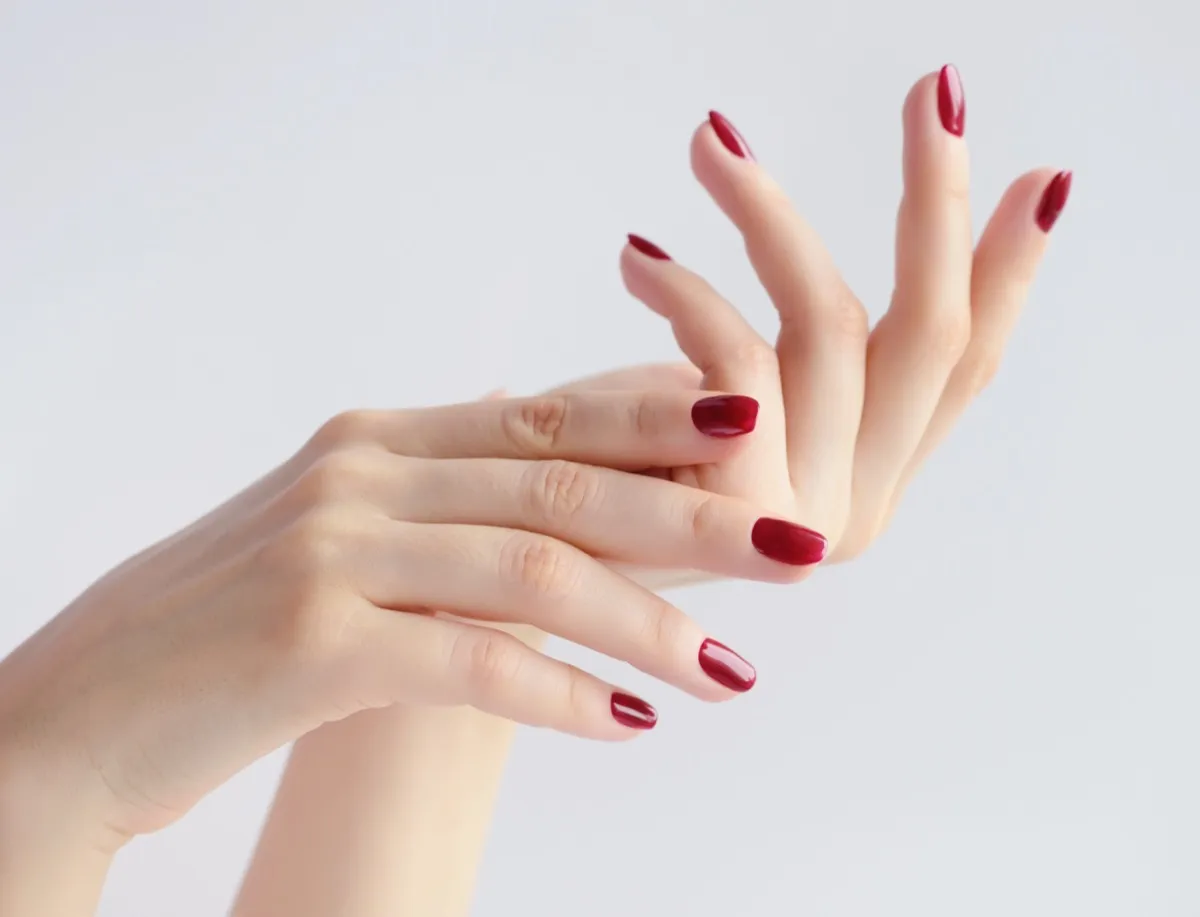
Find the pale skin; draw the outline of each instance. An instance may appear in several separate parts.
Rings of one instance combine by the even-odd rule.
[[[543,398],[494,400],[419,411],[352,413],[333,420],[287,462],[199,522],[114,569],[0,666],[0,915],[92,913],[111,857],[129,838],[169,825],[228,776],[282,744],[299,739],[235,909],[237,915],[462,915],[515,721],[617,742],[641,735],[654,717],[619,688],[542,654],[542,634],[553,633],[623,660],[704,701],[725,701],[753,683],[714,676],[704,662],[709,635],[651,589],[704,578],[733,577],[793,584],[813,571],[812,556],[769,557],[757,536],[764,518],[812,546],[812,531],[825,536],[825,563],[858,556],[886,526],[910,478],[994,372],[1047,241],[1047,199],[1063,181],[1052,169],[1029,172],[1008,189],[977,245],[970,235],[965,141],[945,100],[961,99],[953,72],[919,80],[905,103],[905,190],[898,223],[896,285],[890,309],[873,330],[816,236],[719,117],[699,127],[692,141],[692,166],[698,180],[742,233],[750,261],[780,314],[781,334],[771,347],[699,276],[643,244],[626,246],[619,265],[628,290],[669,322],[690,365],[635,368],[571,384]],[[759,405],[753,431],[704,432],[696,422],[695,404],[718,393],[750,397]],[[723,659],[744,676],[750,667],[732,654]]]

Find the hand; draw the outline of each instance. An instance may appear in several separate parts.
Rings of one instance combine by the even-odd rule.
[[[949,67],[921,79],[909,93],[904,109],[904,192],[897,226],[895,287],[889,310],[872,330],[862,305],[839,275],[813,230],[799,217],[730,123],[716,113],[694,134],[691,153],[694,174],[741,232],[754,269],[778,311],[782,328],[773,348],[716,291],[653,244],[634,236],[621,255],[621,272],[629,292],[671,322],[678,343],[694,366],[639,367],[573,383],[561,391],[639,387],[734,390],[752,395],[762,404],[754,443],[723,462],[670,469],[669,479],[754,501],[784,517],[803,520],[830,539],[829,563],[856,557],[884,530],[915,472],[993,376],[1046,245],[1047,234],[1066,202],[1071,173],[1037,169],[1016,180],[1002,198],[977,246],[972,250],[963,101],[957,73]]]
[[[69,791],[46,780],[41,791],[71,798],[125,837],[170,824],[224,779],[260,756],[328,721],[401,702],[470,706],[511,719],[599,739],[622,740],[655,723],[650,706],[481,622],[524,623],[628,662],[704,700],[724,700],[753,684],[753,669],[674,607],[593,558],[705,570],[724,575],[785,582],[820,553],[762,556],[749,539],[760,514],[752,503],[618,470],[726,461],[744,449],[750,399],[671,392],[594,394],[483,402],[425,410],[347,414],[330,422],[288,462],[205,518],[112,571],[0,665],[0,751],[38,753],[40,775],[76,767]]]

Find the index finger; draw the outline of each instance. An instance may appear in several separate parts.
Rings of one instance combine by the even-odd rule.
[[[317,437],[335,441],[376,442],[394,453],[419,458],[470,458],[559,459],[622,469],[666,468],[722,461],[738,449],[737,440],[754,431],[759,405],[755,399],[737,394],[713,394],[682,391],[642,392],[615,391],[548,394],[530,398],[502,399],[410,410],[353,412],[331,421]]]

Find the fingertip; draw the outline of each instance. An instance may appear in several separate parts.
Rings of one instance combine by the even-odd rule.
[[[613,720],[628,730],[627,739],[655,728],[658,722],[658,712],[652,705],[633,694],[619,690],[613,692],[610,699],[610,710]]]
[[[732,439],[744,437],[755,430],[760,407],[758,400],[749,396],[734,394],[720,394],[703,397],[694,403],[691,410],[692,421],[696,428],[706,436],[718,439]]]
[[[1066,170],[1057,173],[1044,188],[1035,213],[1035,222],[1044,233],[1049,233],[1057,221],[1068,201],[1073,179],[1073,172]]]
[[[628,246],[638,253],[653,260],[660,261],[669,261],[673,260],[669,254],[658,245],[639,235],[632,233],[627,233]]]
[[[902,119],[906,129],[913,125],[915,120],[923,114],[928,100],[935,98],[937,84],[939,80],[941,71],[932,71],[923,75],[915,81],[908,91],[902,107]]]

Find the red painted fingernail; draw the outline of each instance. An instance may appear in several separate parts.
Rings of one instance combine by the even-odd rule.
[[[691,415],[694,424],[701,433],[715,438],[730,438],[748,434],[755,429],[760,402],[750,397],[738,395],[724,395],[705,398],[693,404]]]
[[[757,521],[752,530],[752,543],[758,552],[771,559],[790,565],[801,566],[815,564],[824,559],[828,544],[824,536],[808,528],[783,520],[763,517]]]
[[[1038,226],[1045,232],[1049,232],[1059,217],[1067,202],[1072,182],[1072,171],[1062,171],[1055,176],[1046,188],[1037,209],[1035,219]]]
[[[754,160],[755,158],[747,142],[728,119],[716,111],[709,111],[709,121],[714,131],[725,147],[738,157]]]
[[[745,659],[718,641],[706,638],[699,649],[699,664],[707,675],[720,684],[734,691],[745,692],[754,686],[757,676],[755,668]]]
[[[960,76],[956,68],[948,63],[940,70],[938,82],[938,105],[940,118],[945,130],[954,135],[960,137],[964,135],[966,110],[964,93]]]
[[[628,241],[631,246],[643,254],[655,259],[668,261],[672,260],[668,254],[658,246],[642,237],[634,234],[628,234]]]
[[[658,717],[654,708],[644,701],[634,696],[619,692],[613,692],[611,700],[611,709],[612,715],[616,721],[628,727],[643,730],[651,729],[656,725]]]

